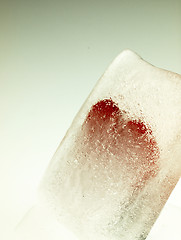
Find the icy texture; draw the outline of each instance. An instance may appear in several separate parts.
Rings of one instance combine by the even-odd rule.
[[[45,175],[41,190],[44,200],[54,209],[58,219],[67,225],[70,229],[76,233],[79,239],[102,240],[141,240],[145,239],[179,178],[181,173],[181,142],[180,138],[181,130],[181,76],[155,67],[142,60],[138,55],[126,49],[116,58],[99,81],[76,117],[55,155]]]

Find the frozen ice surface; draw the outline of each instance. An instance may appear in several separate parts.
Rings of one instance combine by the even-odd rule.
[[[82,240],[88,239],[103,240],[141,240],[145,239],[181,175],[181,76],[177,74],[152,66],[130,50],[125,50],[118,56],[108,68],[95,87],[77,115],[66,135],[56,152],[48,168],[41,185],[40,192],[42,200],[52,208],[57,219],[65,224]]]

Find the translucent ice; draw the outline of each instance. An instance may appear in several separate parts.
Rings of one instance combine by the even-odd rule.
[[[178,180],[181,174],[181,75],[154,67],[129,50],[125,50],[116,58],[99,81],[77,115],[51,162],[43,179],[40,190],[41,200],[53,209],[56,218],[68,227],[77,235],[78,239],[103,240],[141,240],[145,239]]]

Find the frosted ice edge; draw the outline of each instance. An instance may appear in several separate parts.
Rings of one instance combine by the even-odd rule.
[[[109,239],[116,240],[145,239],[149,231],[180,175],[181,166],[180,162],[181,102],[180,94],[181,92],[181,76],[164,70],[159,69],[143,61],[140,57],[128,50],[126,50],[115,59],[98,83],[76,117],[62,144],[57,151],[47,172],[42,188],[46,197],[56,210],[56,214],[74,230],[78,235],[80,239]],[[135,154],[135,159],[132,153],[123,157],[129,161],[139,161],[143,156],[134,152],[133,147],[139,145],[144,145],[144,139],[143,134],[139,135],[140,140],[139,144],[132,139],[136,130],[132,130],[131,136],[127,133],[131,128],[126,126],[128,121],[137,122],[141,121],[147,129],[151,128],[152,134],[159,148],[159,171],[156,176],[148,180],[142,188],[135,191],[131,184],[135,178],[134,174],[129,172],[126,176],[118,163],[122,163],[125,171],[131,171],[125,165],[124,161],[119,158],[110,148],[106,138],[102,144],[103,138],[94,138],[92,142],[98,144],[92,146],[89,144],[88,133],[83,127],[90,112],[92,107],[101,101],[105,101],[107,99],[113,101],[120,110],[122,114],[115,118],[119,122],[124,121],[121,126],[126,125],[122,131],[126,137],[122,141],[116,141],[124,146],[120,150],[124,153],[124,149],[131,150],[128,146],[128,140],[132,141],[133,145],[132,152]],[[112,132],[114,139],[115,123],[114,121],[106,125],[106,131]],[[109,122],[118,113],[114,113],[111,117],[102,120]],[[137,164],[131,164],[134,170]],[[110,151],[103,152],[104,147]],[[104,159],[107,159],[106,167]],[[119,179],[120,172],[122,175]],[[99,160],[96,162],[92,160]]]

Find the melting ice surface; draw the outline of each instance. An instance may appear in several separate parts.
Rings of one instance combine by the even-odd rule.
[[[181,174],[181,75],[154,67],[129,50],[125,50],[116,58],[99,81],[77,115],[51,162],[43,180],[40,191],[42,199],[52,208],[57,219],[65,224],[77,235],[78,239],[113,240],[141,240],[145,239],[178,180]]]

